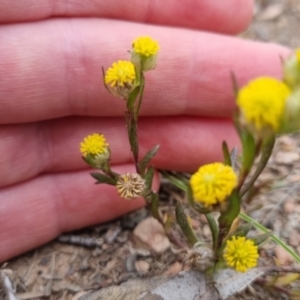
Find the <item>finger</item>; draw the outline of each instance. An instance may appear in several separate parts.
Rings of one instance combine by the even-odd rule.
[[[279,46],[262,44],[229,37],[179,29],[160,28],[147,25],[139,26],[129,23],[105,20],[83,20],[74,19],[66,21],[56,20],[34,24],[26,24],[11,26],[1,26],[0,31],[0,108],[0,123],[14,123],[27,122],[73,115],[98,116],[109,116],[124,115],[124,102],[109,95],[103,86],[101,67],[108,67],[113,61],[127,58],[126,51],[134,37],[147,34],[160,41],[161,51],[157,69],[146,74],[146,81],[145,97],[141,113],[145,115],[195,115],[224,117],[231,116],[234,105],[232,84],[229,72],[234,72],[240,85],[259,75],[281,76],[281,58],[287,55],[288,50]]]
[[[140,1],[136,0],[128,1],[96,1],[86,0],[83,5],[76,0],[51,1],[42,0],[37,3],[35,0],[23,1],[18,1],[13,6],[9,0],[0,0],[0,23],[12,22],[33,21],[60,16],[67,17],[97,17],[121,19],[140,22],[179,26],[216,31],[227,33],[236,33],[244,29],[248,24],[252,16],[253,4],[253,0],[228,0],[224,1],[196,0],[182,1],[178,0],[168,1]]]
[[[0,130],[0,153],[4,153],[0,158],[0,186],[5,186],[32,178],[42,173],[72,171],[82,169],[87,167],[83,161],[78,146],[85,136],[93,133],[102,132],[110,144],[112,155],[112,164],[123,164],[132,162],[132,156],[129,145],[124,118],[66,118],[60,120],[50,121],[38,124],[34,124],[7,126],[2,126]],[[194,171],[204,163],[222,160],[221,144],[224,139],[233,147],[238,144],[237,137],[230,120],[220,119],[202,119],[194,117],[158,117],[156,118],[141,118],[139,124],[139,131],[140,157],[157,144],[161,145],[160,149],[152,162],[156,168],[184,171]]]
[[[53,239],[63,232],[80,228],[93,224],[104,222],[115,218],[130,211],[138,208],[144,206],[144,200],[140,199],[136,199],[130,201],[119,198],[116,193],[115,187],[106,185],[94,185],[95,180],[89,175],[87,171],[83,171],[75,173],[69,173],[50,175],[45,175],[31,181],[9,188],[4,189],[0,191],[0,224],[1,228],[0,235],[0,262],[43,244]],[[117,172],[123,173],[134,169],[129,165],[116,168]],[[157,190],[159,182],[156,175],[154,182],[154,189]]]

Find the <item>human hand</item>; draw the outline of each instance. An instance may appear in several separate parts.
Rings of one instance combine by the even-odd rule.
[[[200,30],[230,34],[234,34],[244,29],[250,21],[252,0],[200,1],[169,1],[165,3],[152,1],[87,1],[83,2],[73,1],[20,1],[12,6],[10,0],[0,0],[0,134],[0,262],[44,243],[66,231],[109,220],[144,205],[142,199],[126,201],[117,197],[114,187],[103,185],[94,185],[85,164],[80,157],[79,144],[86,135],[101,131],[106,137],[112,150],[112,162],[116,171],[122,173],[133,167],[126,132],[124,118],[125,102],[109,95],[103,86],[101,67],[108,68],[115,60],[127,58],[126,51],[135,37],[148,35],[160,42],[161,49],[157,69],[146,74],[147,80],[139,127],[141,155],[156,144],[162,145],[154,161],[155,167],[176,170],[193,171],[202,163],[221,159],[220,142],[225,138],[232,146],[238,142],[229,118],[234,108],[234,101],[229,71],[234,72],[240,85],[259,75],[280,76],[280,56],[285,56],[289,51],[279,46],[261,44],[206,32]],[[155,183],[156,190],[160,182],[156,176]]]

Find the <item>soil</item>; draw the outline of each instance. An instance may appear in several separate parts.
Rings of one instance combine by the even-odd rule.
[[[164,274],[174,274],[182,270],[184,257],[183,253],[174,246],[160,254],[156,254],[133,235],[133,228],[148,216],[147,210],[142,209],[106,224],[102,224],[62,236],[57,240],[7,262],[1,265],[1,270],[6,269],[14,286],[16,286],[18,299],[58,299],[75,300],[79,292],[98,289],[126,281],[131,278],[140,278]],[[247,213],[272,231],[300,254],[300,136],[296,134],[280,137],[277,142],[275,150],[266,169],[259,180],[261,190],[248,207]],[[300,2],[296,0],[261,0],[256,2],[253,23],[247,31],[242,34],[242,38],[278,43],[287,46],[296,47],[300,45],[299,25],[300,21]],[[286,295],[275,289],[267,289],[262,286],[262,282],[255,282],[242,293],[230,299],[289,299]],[[264,245],[260,265],[274,264],[274,257],[279,265],[291,265],[295,264],[289,255],[274,243],[270,242]],[[174,209],[175,199],[182,198],[183,194],[164,180],[160,192],[163,209]],[[192,215],[192,223],[198,235],[209,241],[209,227],[203,218]],[[297,284],[286,287],[286,289],[297,288]]]

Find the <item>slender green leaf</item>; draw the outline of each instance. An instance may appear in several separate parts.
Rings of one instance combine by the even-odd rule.
[[[140,84],[139,99],[135,110],[134,117],[137,122],[138,118],[138,117],[140,109],[142,102],[144,92],[145,84],[145,79],[143,73],[141,73],[140,80]]]
[[[186,215],[182,206],[180,202],[177,202],[176,207],[176,218],[177,222],[181,228],[187,239],[189,244],[192,246],[198,242],[199,241],[190,225],[188,221],[187,215]]]
[[[105,183],[110,185],[114,185],[115,186],[117,182],[117,180],[107,176],[101,173],[93,172],[91,173],[90,173],[92,177],[96,179],[97,180],[96,184],[100,184]]]
[[[222,149],[224,161],[224,164],[230,166],[232,165],[230,154],[227,143],[225,142],[227,141],[223,141],[222,144]]]
[[[149,167],[145,175],[145,181],[146,191],[150,191],[152,187],[152,183],[154,174],[154,169],[151,165],[151,167]]]
[[[143,176],[144,176],[145,171],[148,165],[151,160],[156,154],[158,151],[160,146],[158,145],[157,145],[150,150],[149,150],[140,162],[139,165],[140,174]]]
[[[256,169],[254,173],[250,179],[241,190],[241,197],[251,188],[265,167],[272,153],[273,147],[274,149],[275,140],[275,136],[271,136],[265,139],[264,138],[262,145],[260,158]]]
[[[140,85],[136,87],[135,87],[131,93],[130,94],[127,101],[127,107],[128,111],[132,112],[133,114],[134,112],[134,107],[136,99],[140,91]]]
[[[213,216],[209,213],[207,214],[205,214],[207,220],[212,234],[213,248],[215,252],[217,249],[217,245],[219,230],[217,223]]]
[[[237,97],[239,89],[236,77],[234,73],[234,72],[231,71],[230,74],[232,85],[234,93],[234,96]]]
[[[279,245],[283,248],[294,258],[297,263],[300,263],[300,256],[297,255],[291,247],[286,244],[279,238],[275,235],[273,233],[270,237],[275,243]],[[240,213],[239,216],[240,218],[249,223],[250,223],[256,228],[261,231],[265,233],[269,233],[269,229],[268,229],[261,224],[256,221],[249,216],[243,213]]]
[[[268,231],[270,232],[265,233],[252,237],[251,236],[251,240],[256,244],[254,245],[259,245],[266,241],[266,240],[272,236],[272,232]]]
[[[172,175],[165,171],[161,170],[162,175],[167,178],[170,182],[178,188],[182,190],[183,191],[188,192],[189,187],[188,186],[186,183],[188,181],[181,179],[180,179]]]
[[[225,237],[226,237],[230,230],[232,224],[234,220],[238,215],[240,211],[240,198],[238,194],[237,190],[234,190],[228,200],[230,202],[226,211],[222,212],[218,220],[219,222],[219,230],[218,245],[218,249],[222,244]]]

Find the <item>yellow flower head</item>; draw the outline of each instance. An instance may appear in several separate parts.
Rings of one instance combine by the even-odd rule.
[[[104,79],[106,85],[110,92],[115,96],[120,97],[127,100],[129,96],[134,87],[136,77],[136,73],[134,64],[130,61],[122,61],[120,60],[116,62],[106,71]]]
[[[190,182],[194,197],[196,201],[202,204],[207,207],[219,203],[224,202],[226,199],[232,192],[237,185],[238,181],[237,176],[232,168],[221,163],[213,163],[200,167],[196,173],[191,176]]]
[[[238,92],[237,103],[240,110],[243,123],[251,129],[258,133],[265,131],[277,132],[281,123],[284,111],[286,100],[290,93],[290,90],[287,85],[280,81],[269,77],[262,77],[252,81]]]
[[[80,151],[83,157],[85,157],[89,154],[93,156],[95,156],[103,154],[107,152],[108,152],[108,147],[109,145],[106,140],[103,134],[91,134],[93,135],[89,135],[86,137],[84,139],[80,144]]]
[[[141,36],[143,37],[136,38],[133,42],[133,50],[137,53],[147,57],[158,54],[159,48],[160,48],[158,42],[147,36]]]
[[[145,72],[154,69],[156,66],[159,48],[160,48],[158,42],[147,36],[144,36],[137,38],[133,41],[131,55],[131,60],[134,64],[136,67],[138,73],[143,72]]]
[[[130,173],[126,173],[124,174],[119,176],[116,186],[118,192],[122,199],[123,198],[129,200],[142,196],[143,191],[144,193],[145,184],[145,180],[138,174],[134,173],[134,174]]]
[[[244,272],[251,268],[256,267],[259,255],[258,252],[258,248],[252,240],[247,239],[244,237],[238,237],[234,236],[229,240],[227,241],[225,247],[223,256],[228,266],[231,267],[240,272]]]
[[[300,49],[297,49],[295,52],[299,66],[300,66]]]

